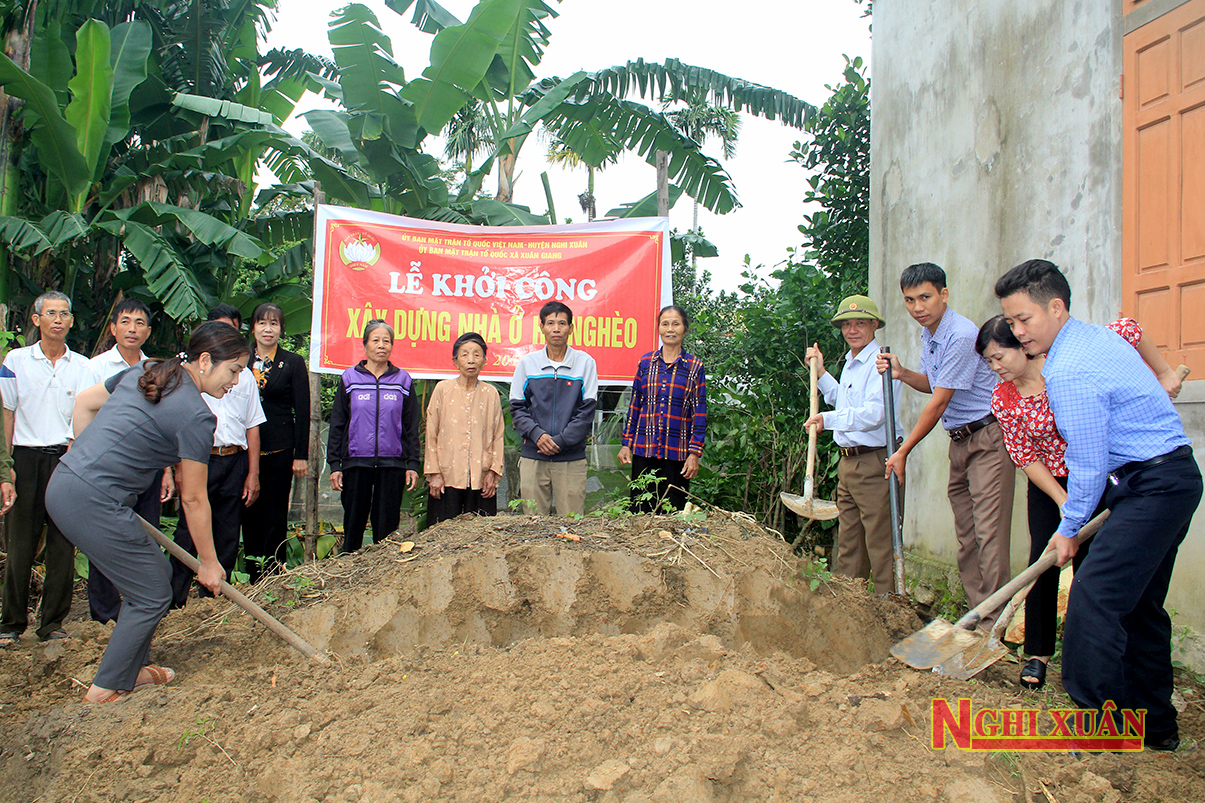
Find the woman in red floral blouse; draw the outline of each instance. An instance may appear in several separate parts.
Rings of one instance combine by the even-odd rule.
[[[995,316],[982,326],[975,347],[1001,379],[992,396],[991,411],[998,420],[1010,458],[1028,476],[1027,509],[1031,542],[1030,563],[1040,558],[1061,520],[1060,506],[1067,500],[1066,442],[1058,432],[1049,404],[1042,375],[1045,356],[1028,357],[1003,316]],[[1031,657],[1019,675],[1022,688],[1037,690],[1044,685],[1047,664],[1055,648],[1059,570],[1052,568],[1036,581],[1026,600],[1024,649]],[[1173,398],[1179,391],[1180,381],[1134,319],[1121,318],[1108,326],[1138,350]],[[1072,564],[1076,570],[1088,552],[1088,544],[1081,545]]]

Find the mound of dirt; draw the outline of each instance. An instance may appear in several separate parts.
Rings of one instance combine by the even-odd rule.
[[[449,521],[415,536],[413,549],[391,541],[263,581],[253,594],[272,613],[335,659],[326,667],[306,660],[223,600],[195,600],[163,621],[151,657],[180,673],[172,686],[143,690],[106,707],[78,703],[108,638],[109,628],[80,621],[69,625],[73,640],[0,651],[0,801],[603,801],[619,803],[821,800],[830,801],[1205,800],[1202,752],[1076,758],[1051,754],[990,755],[928,749],[930,699],[972,697],[978,708],[1067,703],[1059,694],[1022,698],[1014,689],[1016,665],[999,665],[971,684],[908,669],[887,657],[890,645],[922,624],[902,602],[872,598],[859,583],[828,582],[812,590],[785,544],[722,516],[692,523],[662,518],[574,521],[513,516]],[[1182,728],[1189,739],[1203,733],[1197,690],[1189,687]]]

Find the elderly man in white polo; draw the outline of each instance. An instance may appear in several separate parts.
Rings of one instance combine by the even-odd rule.
[[[874,301],[861,294],[843,299],[831,321],[840,331],[849,348],[839,382],[825,370],[823,355],[815,344],[807,350],[807,359],[818,358],[819,388],[827,404],[835,408],[808,419],[805,426],[817,425],[832,432],[841,453],[836,502],[839,512],[839,524],[834,573],[855,578],[873,578],[875,590],[882,595],[894,588],[892,537],[889,482],[885,477],[885,463],[888,455],[883,381],[874,363],[879,349],[875,331],[886,324]],[[898,400],[899,380],[894,380],[893,390]],[[901,429],[897,411],[896,429]]]

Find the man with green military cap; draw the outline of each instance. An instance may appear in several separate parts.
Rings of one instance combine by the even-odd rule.
[[[894,587],[892,538],[889,485],[885,475],[885,463],[888,456],[883,382],[874,362],[879,349],[874,333],[885,324],[874,301],[862,294],[844,298],[830,322],[840,330],[849,348],[839,382],[825,370],[823,356],[815,344],[807,350],[807,359],[818,358],[818,386],[827,404],[836,408],[808,419],[805,426],[817,425],[831,431],[841,453],[836,503],[839,512],[837,548],[833,569],[834,573],[855,578],[873,577],[876,592],[888,594]],[[892,387],[898,399],[899,383],[896,379]],[[897,412],[896,429],[901,430]]]

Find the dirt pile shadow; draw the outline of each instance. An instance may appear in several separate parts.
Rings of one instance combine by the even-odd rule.
[[[395,566],[352,589],[295,611],[289,623],[314,645],[345,657],[376,659],[413,654],[418,648],[471,644],[504,648],[527,638],[648,633],[661,623],[671,623],[693,633],[717,636],[728,649],[747,644],[759,652],[779,651],[809,660],[822,669],[843,675],[886,658],[901,629],[914,623],[897,605],[827,587],[813,592],[798,575],[786,545],[763,537],[751,538],[734,524],[713,523],[704,531],[677,523],[647,520],[624,522],[523,519],[520,523],[506,519],[450,522],[422,533],[417,553],[410,559],[391,544],[380,545],[365,558]]]

